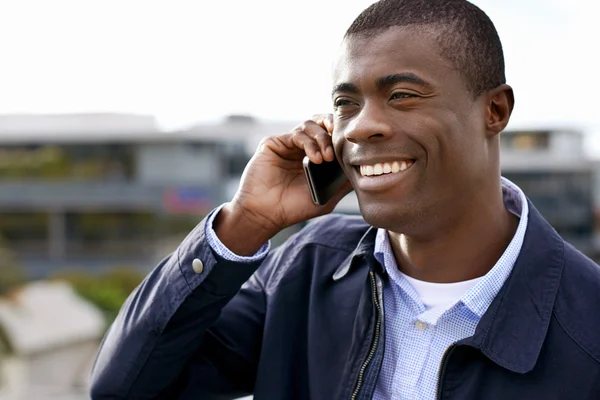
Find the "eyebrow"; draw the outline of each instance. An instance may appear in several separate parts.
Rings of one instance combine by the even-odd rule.
[[[401,73],[397,74],[391,74],[377,79],[376,84],[377,88],[381,90],[392,85],[399,83],[409,83],[419,85],[428,88],[432,88],[431,84],[430,84],[418,76],[412,73]],[[333,95],[338,92],[343,92],[355,94],[359,93],[358,87],[354,84],[345,82],[335,85],[331,93]]]
[[[339,92],[343,92],[347,93],[358,94],[359,90],[358,90],[357,86],[351,83],[341,83],[336,85],[335,85],[331,93],[332,97],[335,93]]]
[[[380,90],[395,84],[400,83],[410,83],[429,88],[432,86],[423,79],[416,75],[412,73],[399,73],[385,76],[378,79],[376,83],[378,89]]]

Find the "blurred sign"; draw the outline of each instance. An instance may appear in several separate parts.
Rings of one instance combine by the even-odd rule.
[[[210,193],[200,188],[172,188],[166,190],[163,195],[163,206],[166,212],[173,214],[199,214],[206,213],[213,208],[213,202]]]

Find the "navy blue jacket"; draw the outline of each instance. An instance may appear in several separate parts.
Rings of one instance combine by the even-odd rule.
[[[382,360],[384,343],[381,321],[381,291],[385,275],[373,255],[376,230],[357,217],[330,215],[316,220],[269,255],[261,265],[229,262],[215,255],[204,237],[205,220],[198,225],[173,254],[161,262],[129,298],[103,341],[93,372],[91,394],[94,399],[227,399],[254,393],[256,399],[371,399]],[[474,335],[453,345],[443,358],[438,385],[438,399],[545,399],[600,399],[600,314],[600,268],[561,239],[530,203],[530,216],[524,244],[512,273],[481,320]],[[204,270],[197,274],[191,264],[196,257],[203,262]]]

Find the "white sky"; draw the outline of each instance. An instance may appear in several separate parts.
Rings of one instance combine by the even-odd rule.
[[[344,31],[359,12],[373,2],[368,0],[254,0],[137,1],[129,0],[0,0],[0,113],[28,112],[43,113],[110,111],[154,114],[168,127],[200,120],[213,120],[230,113],[247,113],[269,119],[301,120],[317,112],[328,112],[331,108],[329,96],[331,64]],[[508,82],[514,87],[517,101],[511,126],[571,126],[584,129],[589,135],[589,152],[600,158],[600,82],[597,77],[600,66],[600,23],[596,20],[600,7],[595,0],[475,0],[496,24],[505,49]]]

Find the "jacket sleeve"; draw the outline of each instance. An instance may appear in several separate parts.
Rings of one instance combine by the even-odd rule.
[[[206,218],[191,232],[174,253],[161,262],[129,297],[102,342],[92,373],[91,399],[125,399],[186,398],[193,393],[193,398],[235,398],[252,392],[261,344],[265,310],[264,280],[259,273],[254,274],[262,261],[244,262],[229,261],[219,256],[208,244],[205,236]],[[203,262],[203,270],[197,273],[191,265],[196,258]]]

